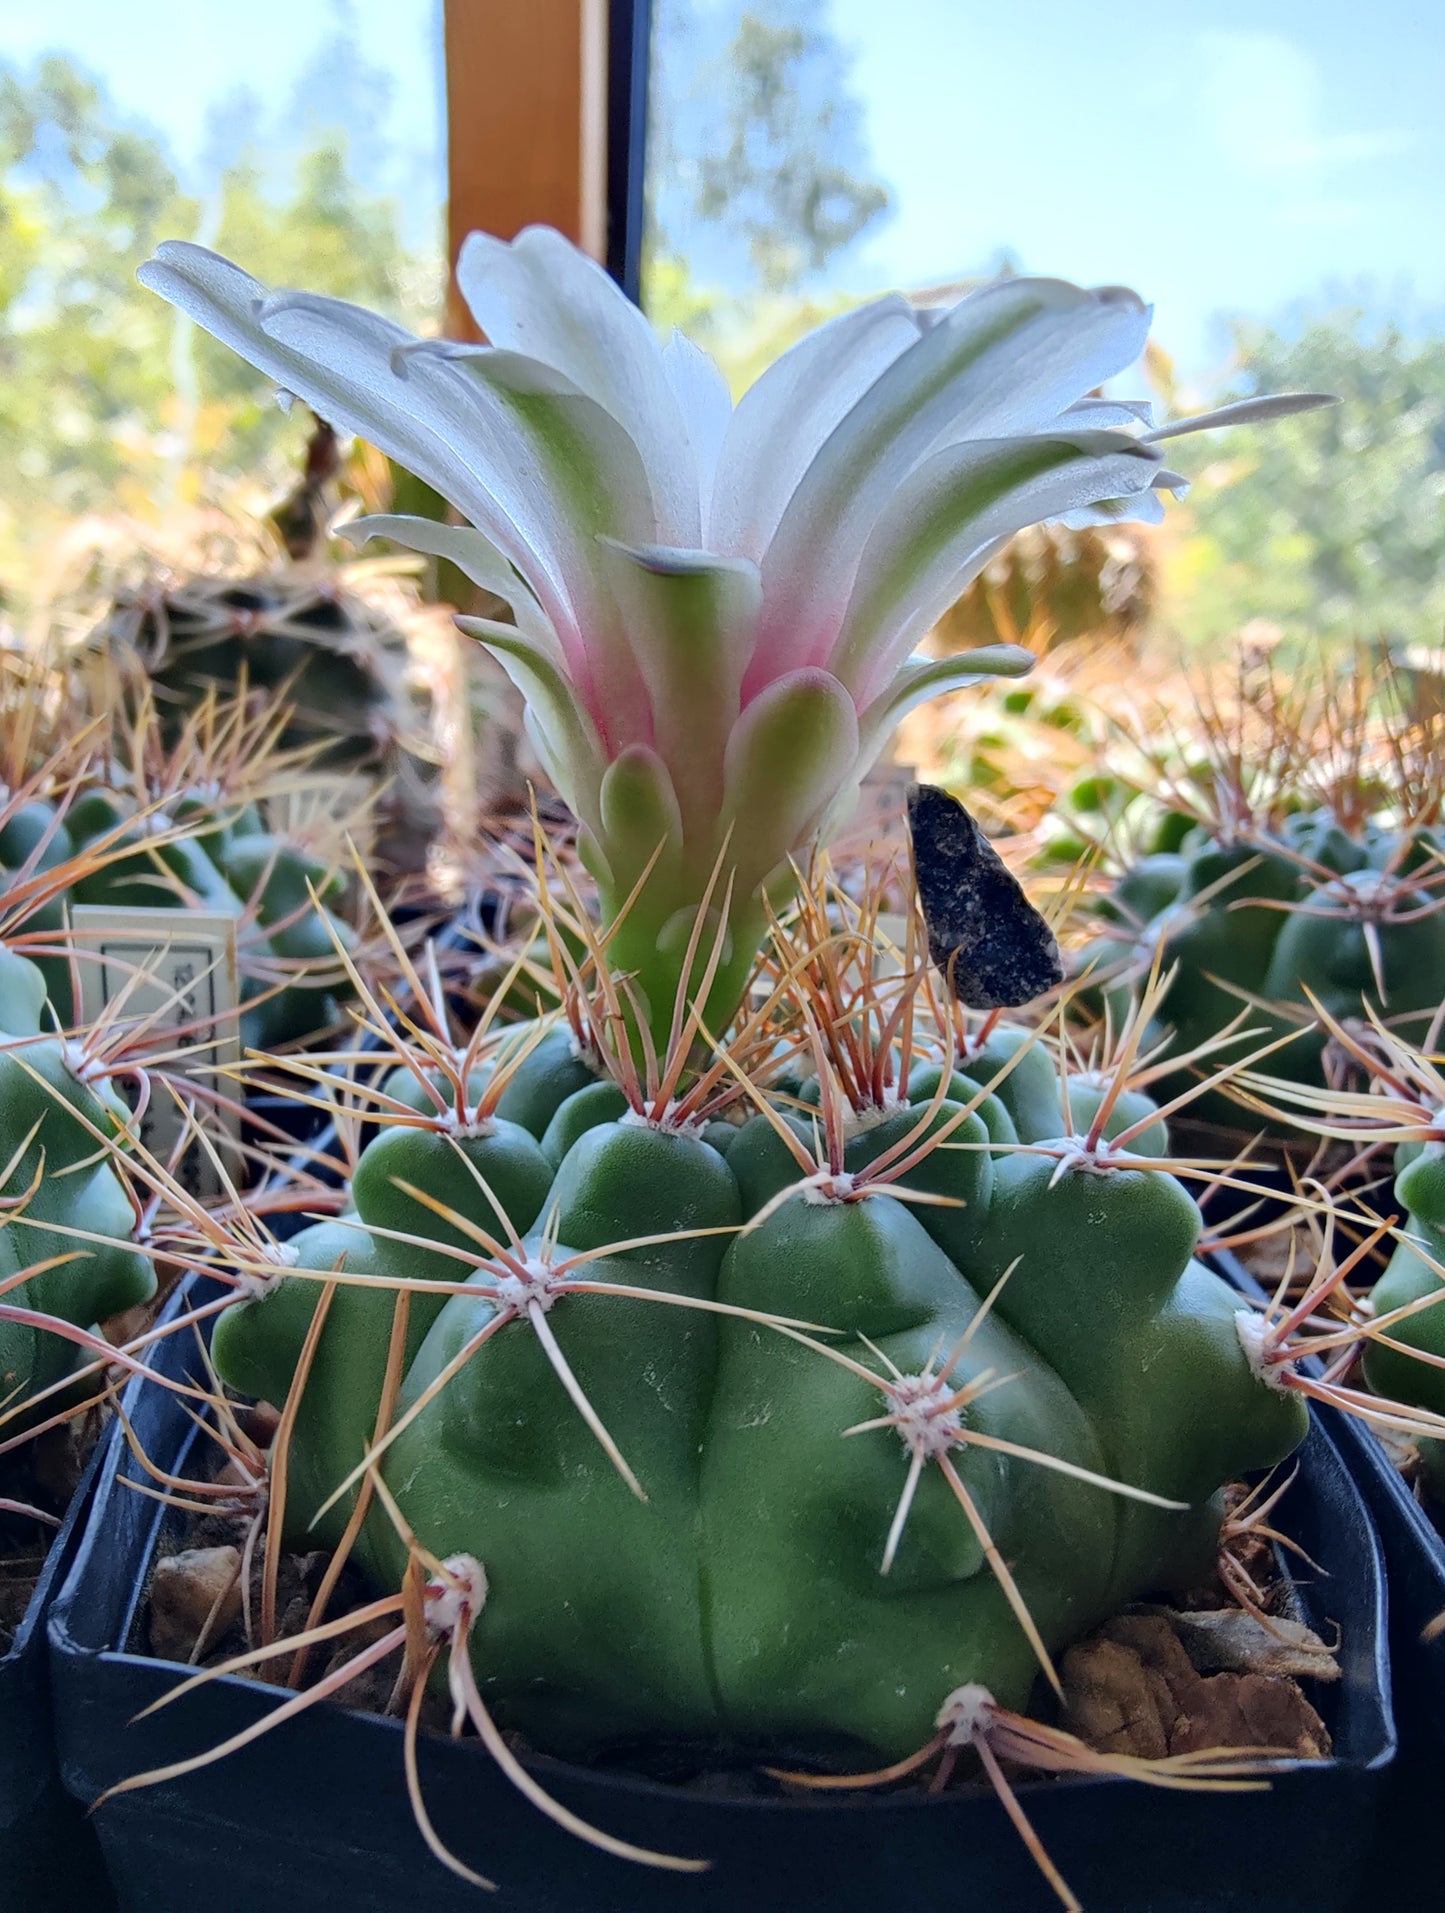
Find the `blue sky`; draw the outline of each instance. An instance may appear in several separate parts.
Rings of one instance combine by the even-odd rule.
[[[841,263],[834,276],[850,286],[917,285],[975,270],[1007,247],[1026,269],[1135,285],[1159,304],[1156,337],[1201,380],[1224,356],[1220,312],[1276,313],[1325,289],[1368,280],[1378,309],[1445,311],[1445,11],[1441,0],[1216,0],[1212,4],[1118,0],[1106,9],[1046,0],[827,0],[833,29],[855,56],[852,81],[864,104],[873,168],[895,192],[895,213]],[[63,9],[41,10],[30,0],[0,0],[0,56],[22,63],[59,44],[101,75],[117,101],[164,131],[184,164],[204,151],[208,108],[239,83],[282,107],[336,15],[328,0],[66,0]],[[361,53],[388,73],[386,181],[403,193],[423,229],[439,198],[438,0],[348,0]]]
[[[1116,0],[1105,10],[1069,0],[829,0],[836,33],[855,52],[854,83],[865,99],[875,168],[896,192],[895,218],[861,246],[851,277],[905,283],[964,269],[1008,246],[1025,268],[1098,282],[1129,282],[1158,303],[1156,335],[1189,371],[1202,372],[1223,354],[1220,310],[1271,314],[1334,283],[1371,280],[1380,307],[1445,306],[1445,7],[1440,0],[1216,0],[1208,5]]]

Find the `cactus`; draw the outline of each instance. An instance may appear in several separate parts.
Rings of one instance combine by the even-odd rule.
[[[1183,737],[1143,786],[1154,800],[1153,829],[1094,910],[1101,931],[1080,953],[1078,968],[1093,971],[1117,1016],[1133,983],[1157,963],[1176,972],[1159,1026],[1150,1034],[1180,1057],[1201,1050],[1243,1020],[1265,1038],[1289,1037],[1270,1058],[1273,1074],[1302,1084],[1344,1083],[1357,1068],[1348,1051],[1328,1037],[1318,1012],[1346,1025],[1374,1012],[1403,1036],[1420,1035],[1438,1003],[1445,966],[1445,832],[1442,828],[1442,730],[1404,710],[1392,680],[1358,666],[1355,678],[1327,679],[1322,692],[1254,687],[1252,703],[1241,694],[1233,714],[1202,708],[1196,737]],[[1202,1110],[1239,1124],[1239,1107],[1216,1095]]]
[[[993,1020],[940,1060],[912,1062],[917,971],[878,994],[859,971],[794,946],[774,952],[782,980],[717,1060],[688,1066],[697,1024],[678,1007],[676,1044],[647,1069],[562,1021],[479,1030],[465,1046],[393,1036],[398,1069],[375,1094],[379,1129],[356,1162],[347,1213],[301,1232],[277,1259],[244,1263],[243,1297],[218,1320],[213,1354],[222,1379],[246,1393],[286,1401],[309,1337],[288,1457],[286,1520],[297,1537],[339,1543],[384,1409],[392,1333],[404,1334],[400,1391],[378,1465],[388,1501],[424,1550],[483,1563],[491,1592],[472,1649],[487,1703],[539,1745],[578,1754],[642,1734],[758,1748],[805,1743],[896,1754],[926,1740],[942,1696],[970,1681],[1019,1705],[1051,1651],[1146,1589],[1199,1576],[1213,1560],[1224,1483],[1287,1454],[1304,1434],[1304,1404],[1259,1382],[1238,1334],[1236,1296],[1194,1259],[1200,1215],[1183,1186],[1140,1143],[1158,1123],[1149,1099],[1060,1077],[1039,1037]],[[400,1586],[408,1547],[373,1499],[355,1557],[381,1588]],[[588,1029],[622,1025],[606,971]]]
[[[1434,1305],[1445,1281],[1445,1084],[1437,1084],[1442,1100],[1423,1117],[1424,1136],[1396,1146],[1395,1204],[1403,1213],[1400,1232],[1385,1270],[1371,1292],[1371,1307],[1383,1337],[1371,1343],[1365,1361],[1365,1378],[1378,1393],[1445,1417],[1445,1311]],[[1445,1496],[1445,1440],[1427,1435],[1417,1442],[1425,1477],[1435,1497]]]
[[[152,688],[166,729],[173,740],[200,699],[211,690],[228,700],[244,689],[289,709],[282,748],[310,748],[317,764],[329,769],[378,768],[394,745],[414,728],[404,682],[405,638],[377,609],[317,564],[326,531],[325,492],[336,471],[335,434],[318,421],[308,445],[306,475],[272,517],[292,565],[254,575],[157,578],[121,593],[89,638],[91,648],[137,664]]]
[[[328,908],[345,886],[331,859],[266,826],[268,792],[285,790],[296,774],[296,757],[277,748],[285,707],[257,719],[211,695],[168,750],[161,740],[153,706],[143,699],[115,740],[94,726],[67,745],[45,740],[31,762],[11,766],[12,791],[0,803],[0,894],[12,943],[17,937],[44,980],[54,1022],[66,1026],[77,1016],[76,980],[65,925],[69,905],[195,909],[235,918],[244,1043],[272,1048],[314,1032],[340,1016],[334,990],[346,974],[338,952],[352,949],[355,935]],[[33,685],[21,697],[18,719],[37,696]]]
[[[1198,1576],[1217,1548],[1223,1484],[1299,1444],[1306,1411],[1228,1289],[1195,1260],[1200,1214],[1157,1146],[1159,1109],[1125,1080],[1058,1085],[1041,1038],[988,1021],[960,1047],[946,1018],[934,1054],[917,1035],[922,972],[874,976],[869,928],[807,934],[841,899],[825,895],[780,930],[813,846],[850,799],[902,713],[943,688],[1025,669],[1027,654],[1005,645],[932,660],[908,652],[1010,534],[1050,518],[1081,526],[1156,515],[1180,481],[1160,444],[1180,431],[1313,407],[1315,394],[1264,399],[1152,433],[1137,405],[1088,396],[1143,348],[1148,311],[1133,293],[1019,278],[985,288],[940,317],[887,300],[845,315],[767,371],[735,411],[715,370],[681,338],[663,346],[609,280],[556,234],[531,229],[509,244],[473,235],[458,270],[487,346],[418,340],[341,302],[267,289],[200,247],[168,241],[140,277],[282,384],[431,483],[467,523],[381,517],[358,529],[454,562],[512,613],[466,624],[523,690],[536,751],[579,821],[578,856],[597,887],[594,918],[574,895],[551,947],[565,973],[566,1015],[506,1029],[492,1010],[460,1041],[437,1003],[408,1013],[341,1211],[279,1247],[252,1239],[226,1252],[237,1299],[216,1321],[214,1363],[230,1386],[286,1405],[268,1519],[353,1557],[383,1592],[369,1612],[404,1617],[353,1663],[375,1665],[419,1624],[407,1728],[448,1635],[456,1706],[517,1776],[491,1708],[539,1746],[583,1754],[642,1735],[737,1747],[912,1752],[960,1688],[1022,1703],[1056,1647],[1145,1588]]]
[[[940,620],[934,642],[943,650],[997,642],[1022,642],[1032,649],[1047,650],[1086,637],[1092,646],[1111,641],[1136,647],[1155,615],[1159,595],[1156,559],[1146,533],[1135,526],[1071,529],[1052,526],[1032,528],[991,560],[965,594]]]
[[[336,947],[350,948],[353,933],[325,907],[344,891],[344,879],[327,861],[267,829],[256,805],[229,812],[206,795],[182,794],[174,812],[142,804],[123,792],[94,789],[75,801],[64,823],[79,854],[99,843],[129,854],[111,854],[94,872],[79,879],[68,892],[74,903],[124,906],[194,908],[235,918],[242,1001],[241,1036],[247,1046],[273,1047],[316,1032],[341,1016],[334,990],[342,975]],[[47,966],[58,1015],[67,1021],[72,1008],[65,968],[53,959]]]
[[[0,1233],[0,1281],[5,1297],[0,1323],[0,1394],[4,1419],[33,1412],[34,1397],[64,1381],[75,1365],[75,1344],[57,1326],[66,1322],[81,1330],[149,1300],[156,1287],[150,1259],[125,1245],[136,1220],[130,1199],[112,1161],[97,1146],[97,1138],[116,1135],[130,1113],[107,1081],[87,1075],[84,1052],[73,1043],[6,1028],[0,1032],[0,1151],[6,1176],[0,1195],[6,1214]],[[25,1023],[41,984],[17,991],[13,973],[0,982],[0,1016]],[[104,1239],[82,1242],[71,1230]]]
[[[80,1331],[149,1299],[156,1286],[151,1261],[127,1244],[135,1223],[134,1207],[105,1143],[123,1133],[130,1112],[109,1081],[103,1053],[84,1034],[62,1037],[42,1033],[46,980],[26,956],[0,941],[0,1299],[0,1439],[36,1416],[36,1397],[55,1392],[75,1367],[77,1339],[64,1334],[65,1323]]]
[[[1358,1316],[1371,1330],[1364,1347],[1363,1372],[1370,1389],[1391,1401],[1410,1405],[1441,1425],[1416,1430],[1416,1443],[1426,1484],[1436,1499],[1445,1493],[1445,1309],[1439,1306],[1445,1285],[1445,1079],[1439,1049],[1442,1011],[1438,1009],[1421,1043],[1413,1043],[1376,1024],[1362,1035],[1327,1018],[1330,1039],[1351,1051],[1369,1088],[1362,1092],[1316,1096],[1283,1083],[1261,1083],[1261,1095],[1294,1104],[1294,1114],[1323,1137],[1352,1143],[1357,1151],[1393,1148],[1394,1201],[1374,1200],[1372,1206],[1397,1225],[1390,1232],[1379,1226],[1366,1237],[1366,1247],[1375,1254],[1390,1252]]]
[[[250,701],[258,710],[287,712],[273,744],[283,751],[300,751],[314,772],[355,774],[379,786],[375,810],[380,856],[402,869],[421,868],[437,818],[423,714],[410,688],[407,637],[387,611],[356,587],[356,567],[331,567],[324,560],[333,481],[339,468],[335,434],[318,420],[308,442],[304,476],[271,516],[270,525],[285,548],[287,563],[258,571],[152,575],[139,585],[123,588],[88,638],[89,651],[117,665],[123,677],[152,695],[163,733],[174,744],[207,696]]]

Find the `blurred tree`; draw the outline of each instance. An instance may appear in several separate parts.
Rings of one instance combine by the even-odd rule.
[[[1197,481],[1187,505],[1195,535],[1180,541],[1171,569],[1170,592],[1186,634],[1207,640],[1261,617],[1279,625],[1287,637],[1332,635],[1440,644],[1445,626],[1445,337],[1427,332],[1408,334],[1395,324],[1371,325],[1359,309],[1340,309],[1313,318],[1293,337],[1271,327],[1237,324],[1235,331],[1239,375],[1234,396],[1265,390],[1311,389],[1336,393],[1342,404],[1249,433],[1241,430],[1213,442],[1181,440],[1178,452]]]
[[[818,278],[832,261],[888,210],[888,189],[870,175],[860,104],[850,87],[849,59],[827,27],[822,0],[731,0],[720,12],[704,13],[688,0],[658,0],[654,16],[647,256],[644,277],[649,308],[662,323],[687,323],[696,337],[738,327],[738,304],[757,306],[747,292],[782,300]],[[720,280],[735,288],[732,298],[709,289]]]
[[[432,315],[439,274],[406,248],[394,199],[358,184],[345,133],[328,122],[328,100],[319,68],[304,81],[288,120],[296,136],[289,145],[270,138],[252,100],[245,134],[239,98],[213,117],[213,173],[203,195],[185,192],[160,134],[116,115],[98,84],[65,56],[49,56],[27,74],[0,68],[0,567],[23,597],[40,548],[68,518],[118,509],[147,520],[173,500],[213,503],[246,478],[260,495],[277,488],[305,439],[305,423],[287,421],[264,380],[137,285],[134,270],[162,237],[200,237],[272,283],[297,284],[351,298],[417,325]],[[364,89],[365,74],[346,68],[350,90]]]
[[[887,188],[853,170],[850,156],[859,146],[859,108],[846,92],[846,66],[838,48],[819,23],[816,3],[787,10],[795,17],[768,20],[752,9],[742,14],[724,62],[720,123],[710,134],[698,168],[695,212],[744,240],[756,278],[771,292],[786,291],[822,269],[889,206]]]

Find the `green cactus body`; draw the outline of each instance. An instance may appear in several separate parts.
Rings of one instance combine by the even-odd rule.
[[[998,1108],[1038,1153],[1022,1153],[950,1096],[929,1117],[949,1142],[907,1169],[900,1193],[937,1191],[953,1201],[915,1204],[867,1184],[930,1110],[930,1097],[868,1117],[850,1137],[844,1167],[799,1187],[800,1168],[768,1118],[671,1128],[616,1109],[594,1077],[565,1088],[573,1051],[552,1032],[509,1085],[535,1156],[502,1118],[474,1140],[389,1130],[364,1152],[354,1186],[356,1221],[316,1225],[289,1245],[306,1269],[375,1278],[334,1288],[292,1441],[287,1518],[296,1535],[337,1539],[353,1489],[313,1528],[317,1508],[353,1473],[373,1436],[399,1284],[447,1268],[464,1293],[411,1293],[399,1428],[382,1465],[391,1495],[425,1547],[482,1561],[491,1589],[472,1645],[488,1703],[538,1745],[578,1755],[644,1735],[756,1749],[809,1744],[894,1755],[920,1745],[946,1692],[977,1680],[1010,1705],[1026,1702],[1038,1664],[980,1538],[992,1536],[1046,1642],[1056,1647],[1142,1591],[1205,1569],[1218,1539],[1218,1489],[1242,1470],[1272,1464],[1303,1438],[1304,1404],[1258,1381],[1238,1337],[1236,1295],[1192,1259],[1200,1217],[1169,1175],[1063,1134],[1057,1082],[1046,1088],[1027,1054],[996,1090]],[[276,1401],[285,1397],[323,1282],[279,1268],[274,1279],[219,1320],[214,1357],[227,1382]],[[495,1235],[494,1197],[523,1241],[509,1263],[439,1253],[456,1232],[399,1184],[424,1187]],[[358,1558],[380,1585],[397,1586],[406,1554],[384,1511],[371,1509]],[[1008,1442],[1188,1505],[1173,1511],[1131,1500],[965,1435]],[[967,1065],[979,1097],[1027,1038],[996,1028]],[[814,1324],[842,1362],[760,1320],[686,1305],[690,1300]],[[555,1352],[647,1497],[634,1495],[564,1385]],[[883,1555],[916,1448],[923,1443],[915,1494],[887,1573]],[[805,1143],[815,1124],[785,1113],[778,1119]],[[457,1153],[483,1168],[489,1198]]]
[[[1272,1054],[1266,1067],[1275,1075],[1299,1083],[1323,1084],[1325,1041],[1319,1031],[1309,1031],[1312,998],[1338,1019],[1359,1017],[1367,1003],[1404,1031],[1419,1030],[1439,1000],[1445,966],[1445,915],[1432,886],[1411,884],[1408,873],[1432,861],[1430,832],[1403,834],[1372,824],[1351,835],[1327,808],[1286,816],[1276,838],[1226,845],[1195,827],[1172,854],[1145,856],[1122,876],[1100,911],[1105,932],[1082,951],[1077,968],[1094,972],[1096,1001],[1111,1003],[1117,1023],[1157,949],[1176,974],[1148,1043],[1170,1036],[1174,1053],[1182,1055],[1211,1040],[1247,1008],[1247,1026],[1264,1040],[1301,1031]],[[1218,1090],[1199,1099],[1194,1113],[1240,1126],[1240,1109]]]
[[[1406,1212],[1403,1226],[1407,1240],[1398,1240],[1385,1271],[1373,1289],[1371,1301],[1376,1319],[1417,1303],[1422,1305],[1414,1313],[1389,1325],[1389,1341],[1370,1341],[1364,1363],[1366,1379],[1377,1393],[1445,1415],[1445,1366],[1435,1365],[1445,1362],[1445,1279],[1431,1263],[1445,1267],[1445,1143],[1437,1141],[1415,1146],[1402,1146],[1397,1155],[1396,1199]],[[1418,1444],[1426,1474],[1435,1495],[1445,1494],[1445,1443],[1426,1438]]]
[[[7,1306],[53,1316],[84,1328],[149,1299],[156,1286],[150,1260],[125,1245],[136,1220],[129,1197],[97,1138],[115,1135],[129,1113],[107,1084],[87,1080],[82,1052],[58,1038],[37,1039],[45,980],[25,958],[0,949],[0,1163],[8,1167],[0,1211],[0,1283]],[[74,1344],[30,1320],[0,1320],[0,1403],[19,1401],[69,1375],[77,1360]],[[21,1271],[54,1260],[54,1264],[11,1286]]]

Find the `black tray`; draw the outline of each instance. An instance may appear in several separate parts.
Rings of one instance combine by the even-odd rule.
[[[895,1913],[901,1902],[1043,1911],[1057,1906],[996,1802],[984,1792],[813,1800],[723,1796],[537,1759],[534,1770],[565,1805],[625,1839],[714,1862],[708,1874],[688,1877],[645,1870],[579,1845],[519,1798],[477,1742],[426,1738],[420,1754],[425,1800],[443,1839],[502,1888],[497,1904],[525,1913],[768,1913],[818,1906],[834,1913]],[[1348,1908],[1394,1748],[1382,1564],[1370,1521],[1328,1432],[1316,1423],[1279,1519],[1326,1571],[1301,1578],[1303,1611],[1324,1635],[1342,1637],[1344,1679],[1319,1697],[1336,1743],[1330,1762],[1289,1764],[1266,1793],[1220,1796],[1156,1792],[1116,1779],[1025,1783],[1019,1790],[1048,1849],[1092,1913],[1202,1913],[1257,1906],[1322,1913]],[[110,1802],[94,1817],[122,1908],[140,1913],[250,1913],[282,1903],[363,1913],[472,1913],[484,1900],[432,1860],[415,1828],[403,1780],[401,1730],[395,1721],[321,1705],[237,1755],[182,1779]],[[279,1689],[228,1676],[144,1722],[134,1716],[177,1684],[183,1670],[134,1651],[138,1622],[165,1509],[116,1484],[136,1470],[128,1448],[111,1448],[89,1526],[50,1622],[62,1770],[67,1787],[87,1805],[120,1778],[212,1746],[279,1704]],[[154,1461],[180,1470],[199,1435],[166,1391],[148,1387],[135,1405],[136,1428]],[[166,1364],[185,1362],[179,1341],[165,1345]]]
[[[0,1654],[0,1906],[8,1913],[73,1913],[82,1907],[98,1913],[112,1904],[97,1840],[77,1804],[61,1786],[55,1751],[46,1631],[50,1609],[77,1548],[103,1460],[116,1434],[113,1424],[102,1433],[50,1548],[22,1621],[7,1652]]]

